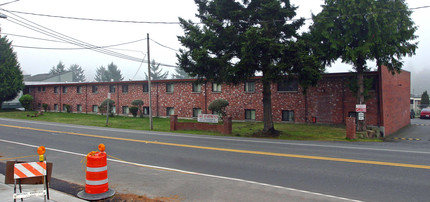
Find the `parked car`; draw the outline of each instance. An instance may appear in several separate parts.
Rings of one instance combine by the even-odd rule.
[[[415,117],[415,111],[412,109],[411,108],[410,117],[412,119],[416,118]]]
[[[422,110],[420,114],[420,118],[422,119],[426,118],[430,118],[430,108],[426,108]]]

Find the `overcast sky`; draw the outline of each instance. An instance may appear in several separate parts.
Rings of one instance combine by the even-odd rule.
[[[24,46],[42,48],[80,48],[72,44],[25,38],[17,35],[60,41],[46,34],[46,28],[75,39],[97,46],[107,46],[145,39],[148,32],[152,41],[150,42],[151,58],[160,63],[171,65],[176,65],[177,60],[175,55],[180,46],[176,36],[183,35],[183,31],[178,24],[167,24],[159,23],[153,24],[141,23],[109,22],[74,20],[23,14],[15,12],[9,13],[0,9],[0,13],[7,15],[9,19],[0,19],[0,23],[2,31],[2,36],[7,35],[15,46]],[[154,1],[138,0],[125,0],[121,1],[105,0],[75,0],[71,1],[45,0],[21,0],[0,7],[8,11],[16,11],[50,15],[126,21],[167,22],[178,22],[178,17],[197,21],[195,15],[197,8],[193,0],[158,0]],[[18,55],[18,59],[25,74],[35,74],[46,73],[61,60],[68,67],[73,64],[77,64],[84,68],[87,81],[92,81],[97,68],[101,66],[105,67],[112,62],[116,64],[122,72],[125,79],[142,80],[147,69],[147,64],[133,60],[147,59],[147,45],[146,40],[115,47],[110,50],[133,57],[132,61],[111,56],[84,49],[64,50],[55,50],[13,47]],[[427,67],[430,50],[430,23],[426,22],[430,17],[430,8],[413,10],[412,18],[418,27],[419,47],[415,55],[404,60],[404,69],[412,72],[412,87],[411,92],[419,93],[425,89],[430,90],[430,74]],[[309,18],[311,14],[320,12],[323,0],[291,0],[292,3],[299,7],[297,17]],[[328,72],[347,72],[352,70],[351,66],[338,62],[331,67],[326,68]],[[424,6],[430,6],[430,0],[406,0],[410,9]],[[38,31],[32,30],[27,27],[35,29],[36,25],[30,22],[36,23],[45,27]],[[173,67],[163,67],[164,71],[175,72]],[[0,5],[11,1],[13,0],[0,0]],[[162,47],[153,41],[155,41],[167,47]],[[27,23],[26,27],[18,24]],[[375,66],[371,62],[369,66]],[[427,78],[422,77],[427,74]]]

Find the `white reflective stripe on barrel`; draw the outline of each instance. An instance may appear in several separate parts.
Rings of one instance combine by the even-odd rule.
[[[106,171],[107,170],[107,166],[103,166],[105,167],[87,167],[87,171],[90,172],[99,172]]]
[[[96,181],[86,180],[86,184],[89,185],[102,185],[108,183],[108,179],[104,179],[106,180],[102,180]]]

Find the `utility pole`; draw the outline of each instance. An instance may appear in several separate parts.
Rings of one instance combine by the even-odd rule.
[[[150,130],[153,130],[152,110],[152,106],[151,91],[151,79],[150,62],[150,48],[149,41],[150,43],[149,37],[149,33],[147,33],[147,44],[148,66],[148,84],[149,102],[149,118]]]
[[[0,18],[2,18],[6,19],[7,17],[7,16],[1,13],[0,14]],[[1,36],[1,26],[0,28],[0,38]]]

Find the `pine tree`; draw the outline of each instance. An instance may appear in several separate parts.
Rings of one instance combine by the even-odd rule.
[[[430,104],[429,96],[427,91],[424,91],[421,97],[421,103],[420,108],[423,108],[421,109],[428,107]]]
[[[103,82],[118,81],[122,81],[123,79],[121,72],[116,65],[113,62],[109,64],[107,70],[106,68],[102,66],[98,68],[97,67],[95,78],[96,81]]]
[[[0,109],[4,101],[9,101],[15,98],[18,94],[24,87],[22,71],[21,72],[20,66],[18,62],[16,53],[14,52],[10,42],[5,36],[0,39]]]
[[[85,80],[84,70],[79,66],[80,65],[74,64],[70,66],[68,70],[69,71],[73,72],[73,81],[76,82],[85,82],[86,78]]]
[[[180,67],[176,67],[175,70],[175,72],[172,76],[173,79],[188,79],[192,77],[187,73]]]
[[[53,66],[50,71],[50,74],[57,75],[61,74],[65,72],[66,72],[65,66],[60,60],[58,64],[56,65],[58,66]]]
[[[163,73],[162,70],[161,68],[160,70],[160,64],[156,64],[155,60],[152,60],[150,67],[151,75],[151,80],[163,80],[167,79],[169,72],[167,71]],[[148,80],[148,74],[146,73],[145,72],[146,80]]]

